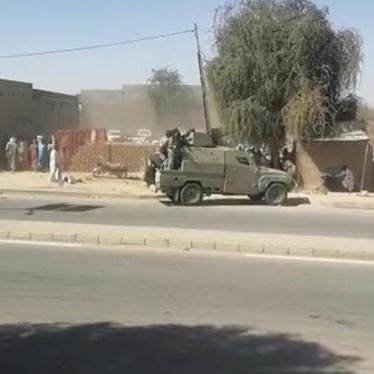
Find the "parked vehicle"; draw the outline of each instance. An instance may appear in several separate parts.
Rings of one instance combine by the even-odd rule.
[[[157,168],[154,157],[149,164],[149,168],[153,168],[154,172],[145,173],[149,179],[154,175],[156,190],[162,191],[175,203],[180,203],[184,205],[199,205],[202,201],[204,196],[209,196],[213,194],[232,195],[245,195],[256,201],[263,201],[269,205],[282,205],[287,198],[287,194],[294,184],[291,176],[282,171],[256,165],[247,152],[214,145],[211,138],[207,134],[192,132],[190,136],[188,145],[182,146],[180,150],[182,160],[178,169],[174,170],[168,166],[171,162],[164,161],[161,168]],[[152,181],[148,179],[147,183],[152,185]]]
[[[120,130],[109,130],[107,134],[107,138],[109,143],[121,142],[122,140],[122,135]]]

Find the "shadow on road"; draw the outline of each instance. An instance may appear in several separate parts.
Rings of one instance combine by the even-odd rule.
[[[47,204],[31,208],[27,208],[24,210],[28,211],[32,210],[33,211],[51,211],[49,212],[55,211],[64,212],[83,213],[103,208],[103,206],[101,205],[94,205],[92,204],[90,205],[62,203],[59,203],[55,204]]]
[[[89,205],[61,203],[55,204],[47,204],[39,206],[27,208],[7,208],[5,209],[1,208],[0,211],[24,211],[26,215],[30,215],[28,216],[34,215],[36,211],[55,212],[78,213],[83,213],[104,208],[104,206],[100,205]]]
[[[352,365],[361,360],[356,357],[340,356],[316,343],[303,341],[296,337],[283,334],[274,334],[262,335],[256,334],[245,328],[233,327],[216,328],[211,326],[199,326],[191,327],[175,325],[135,327],[127,327],[107,323],[80,325],[0,325],[0,373],[19,374],[29,373],[48,374],[122,374],[126,373],[137,374],[161,373],[166,374],[215,374],[282,373],[286,374],[301,373],[337,373],[344,374],[353,373]]]
[[[263,202],[253,201],[248,198],[220,198],[216,199],[212,198],[210,199],[206,199],[202,201],[200,206],[208,207],[211,206],[258,206],[269,207]],[[285,207],[296,207],[302,205],[310,205],[310,201],[307,197],[299,198],[288,198],[285,204],[282,205]],[[161,203],[168,207],[176,206],[171,201],[167,200],[161,200]]]

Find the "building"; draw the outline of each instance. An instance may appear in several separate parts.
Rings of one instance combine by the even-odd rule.
[[[0,79],[0,139],[11,136],[17,136],[32,137],[41,134],[48,136],[53,134],[58,129],[77,129],[79,126],[79,103],[78,96],[69,95],[58,93],[34,89],[32,83],[27,83]]]
[[[198,129],[205,129],[204,115],[201,96],[201,90],[199,86],[185,86],[192,96],[192,100],[186,105],[180,104],[182,110],[173,114],[159,113],[152,102],[147,85],[126,85],[118,90],[82,90],[80,97],[81,109],[80,128],[100,128],[120,130],[124,136],[137,136],[138,129],[148,129],[152,131],[152,137],[157,139],[164,135],[166,129],[177,127],[193,128]]]
[[[334,135],[308,142],[303,142],[298,144],[297,155],[298,170],[300,182],[306,190],[320,192],[324,190],[322,175],[331,169],[341,168],[343,165],[347,165],[354,175],[355,179],[355,189],[360,190],[362,186],[364,190],[374,191],[374,173],[373,150],[369,137],[366,131],[366,123],[362,122],[352,121],[338,123]]]

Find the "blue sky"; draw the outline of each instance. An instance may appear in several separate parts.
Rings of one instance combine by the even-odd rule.
[[[198,23],[201,31],[202,45],[209,56],[211,37],[209,31],[213,21],[214,9],[225,0],[105,0],[1,0],[0,55],[59,48],[77,47],[85,45],[132,39],[155,34],[159,34],[192,28],[194,22]],[[63,55],[0,61],[0,77],[10,79],[33,82],[36,87],[73,93],[77,93],[83,88],[119,88],[122,84],[141,83],[146,81],[152,68],[163,66],[178,69],[187,83],[199,83],[195,54],[195,46],[193,36],[189,34],[170,39],[108,49]],[[374,23],[371,18],[374,13],[374,3],[369,0],[317,0],[318,5],[327,5],[330,9],[331,19],[336,27],[346,26],[358,29],[365,40],[365,62],[359,92],[370,104],[374,104],[374,93],[371,89],[374,84],[374,36]]]

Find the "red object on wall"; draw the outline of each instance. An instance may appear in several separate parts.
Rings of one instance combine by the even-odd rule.
[[[92,129],[91,132],[91,139],[90,143],[93,144],[103,143],[106,142],[107,138],[106,133],[106,129]]]
[[[80,130],[77,130],[74,135],[75,135],[75,148],[77,149],[80,147],[85,145],[90,144],[91,138],[91,130],[89,129],[84,129]]]
[[[62,165],[61,164],[63,170],[66,170],[69,166],[71,158],[75,152],[74,133],[72,130],[58,130],[55,135],[55,137],[59,151],[60,155],[60,158]]]
[[[58,146],[63,170],[68,170],[70,165],[71,159],[78,151],[80,147],[91,144],[95,144],[102,143],[106,142],[107,138],[105,129],[83,129],[79,130],[57,130],[55,137]]]

